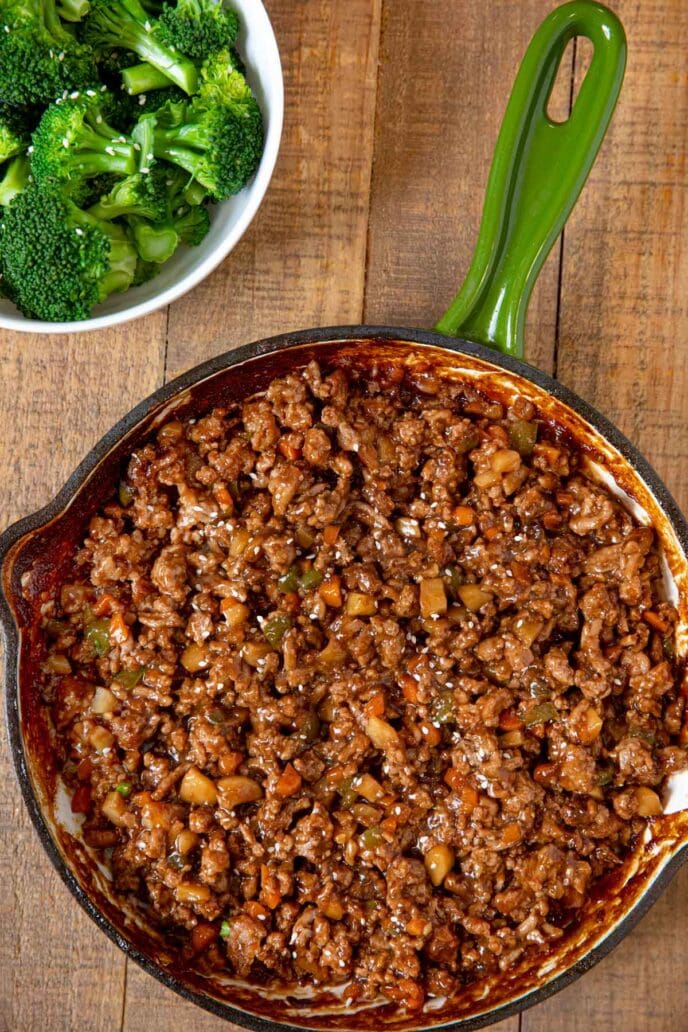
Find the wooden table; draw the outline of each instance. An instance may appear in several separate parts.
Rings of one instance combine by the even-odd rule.
[[[4,486],[2,521],[8,523],[48,501],[97,438],[135,403],[167,379],[209,357],[244,342],[296,327],[365,322],[431,326],[458,287],[475,239],[490,156],[515,70],[533,30],[555,4],[549,0],[271,0],[269,7],[281,47],[287,88],[287,117],[281,156],[266,202],[244,240],[219,270],[181,302],[144,320],[96,335],[50,338],[5,334],[0,345],[0,478]],[[530,309],[528,340],[530,361],[554,373],[618,424],[653,462],[684,509],[688,509],[688,198],[686,168],[688,125],[688,4],[683,0],[615,0],[629,35],[629,68],[612,130],[573,217],[545,267]],[[80,910],[49,864],[25,813],[5,749],[0,753],[0,1032],[166,1032],[173,1029],[220,1030],[223,1022],[183,1002],[127,960]],[[681,1032],[688,1029],[688,988],[685,927],[688,910],[688,870],[677,878],[651,913],[611,956],[580,981],[548,1002],[500,1025],[501,1032],[615,1032]],[[560,101],[566,109],[572,80],[581,78],[583,47],[567,61]]]

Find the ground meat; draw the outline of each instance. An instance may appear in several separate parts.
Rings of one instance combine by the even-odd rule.
[[[219,968],[262,985],[347,983],[346,1000],[388,998],[401,1008],[418,1009],[428,996],[457,994],[466,983],[540,952],[569,929],[593,884],[623,860],[659,806],[663,778],[686,765],[684,707],[673,643],[676,611],[660,594],[661,572],[655,536],[587,475],[580,453],[539,422],[533,404],[517,397],[508,408],[458,381],[444,384],[430,370],[409,374],[392,367],[362,376],[312,365],[273,383],[262,396],[214,410],[195,421],[171,421],[133,455],[111,502],[96,516],[45,618],[44,698],[53,715],[60,764],[88,843],[111,868],[117,892],[133,894],[200,970]]]

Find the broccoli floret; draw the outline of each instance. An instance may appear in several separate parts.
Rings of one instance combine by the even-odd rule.
[[[200,204],[193,204],[188,199],[189,178],[182,170],[168,168],[165,174],[166,180],[166,211],[161,219],[153,223],[137,218],[129,219],[139,255],[143,260],[160,264],[168,260],[181,242],[191,247],[200,244],[210,228],[208,209]]]
[[[111,293],[128,289],[136,275],[137,254],[125,228],[97,218],[83,211],[58,190],[31,184],[18,195],[7,209],[0,225],[0,263],[5,291],[25,315],[53,321],[68,321],[88,318],[94,305],[105,300]]]
[[[90,48],[79,43],[62,24],[53,0],[11,0],[6,5],[0,25],[0,95],[5,103],[17,105],[31,105],[49,102],[69,90],[80,89],[96,79],[95,63]]]
[[[140,259],[137,263],[135,274],[131,285],[133,287],[142,285],[154,278],[160,271],[160,263],[147,262]]]
[[[222,3],[215,0],[178,0],[177,5],[165,4],[159,19],[159,31],[162,38],[190,57],[200,61],[204,60],[214,52],[233,46],[236,40],[239,26],[238,18],[234,11],[225,9]]]
[[[261,114],[256,103],[249,109],[243,109],[233,104],[204,103],[196,99],[192,102],[166,105],[156,114],[148,117],[157,119],[154,140],[154,153],[157,158],[164,159],[184,169],[208,190],[214,200],[221,201],[242,189],[255,171],[261,156],[263,139]]]
[[[32,171],[38,182],[52,181],[76,185],[84,179],[106,173],[123,176],[134,174],[137,170],[136,153],[133,140],[112,127],[107,120],[108,110],[107,94],[89,90],[84,94],[54,104],[47,108],[33,136]]]
[[[155,222],[166,218],[168,198],[167,189],[167,173],[162,166],[156,165],[147,173],[139,172],[116,182],[110,192],[101,198],[88,209],[89,214],[109,220],[124,216],[137,216]]]
[[[30,128],[28,118],[23,110],[4,104],[0,101],[0,163],[25,151],[30,141]]]
[[[194,64],[163,41],[158,35],[157,22],[149,16],[138,0],[93,0],[90,15],[85,26],[84,39],[97,50],[106,50],[113,47],[121,47],[133,52],[163,73],[170,80],[179,86],[188,94],[194,94],[197,84],[198,74]]]
[[[21,154],[14,157],[0,169],[0,206],[7,207],[14,198],[28,185],[30,173],[29,160],[25,154]]]

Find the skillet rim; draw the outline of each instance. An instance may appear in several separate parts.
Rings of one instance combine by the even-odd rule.
[[[189,369],[139,402],[97,441],[50,502],[9,526],[0,536],[0,624],[5,646],[4,666],[5,714],[10,753],[25,805],[42,845],[56,871],[81,906],[110,940],[149,974],[183,998],[220,1017],[256,1032],[300,1031],[308,1027],[271,1020],[194,991],[127,941],[90,899],[64,861],[52,837],[32,785],[24,753],[18,698],[19,680],[20,636],[6,588],[6,564],[16,543],[51,522],[69,507],[92,473],[109,452],[154,410],[194,385],[233,366],[282,350],[329,342],[364,340],[394,341],[431,346],[489,362],[529,381],[574,411],[611,443],[644,481],[673,530],[684,553],[688,557],[688,522],[652,465],[613,423],[555,378],[521,360],[465,338],[451,338],[434,331],[417,328],[355,324],[297,330],[265,338],[222,353]],[[408,1024],[407,1030],[445,1029],[454,1032],[472,1032],[537,1005],[575,981],[610,952],[625,937],[654,904],[688,856],[685,843],[678,847],[645,891],[610,932],[575,963],[524,996],[475,1016],[439,1024]]]

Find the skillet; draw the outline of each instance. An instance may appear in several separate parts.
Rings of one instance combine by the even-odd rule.
[[[583,186],[615,107],[625,68],[625,37],[618,18],[593,0],[575,0],[553,11],[536,33],[519,71],[497,144],[475,256],[464,285],[433,332],[392,327],[360,326],[304,330],[257,342],[212,359],[165,386],[135,408],[95,446],[51,504],[9,528],[0,539],[0,611],[6,643],[6,708],[10,746],[25,802],[46,851],[66,884],[103,931],[137,962],[166,985],[209,1010],[249,1028],[411,1029],[450,1026],[464,1031],[485,1026],[544,999],[589,968],[630,930],[688,855],[688,788],[680,774],[673,777],[663,815],[649,822],[647,832],[622,867],[585,903],[581,919],[545,957],[531,958],[499,976],[474,983],[456,1000],[432,1000],[420,1014],[409,1015],[389,1005],[345,1010],[336,996],[276,996],[232,980],[204,977],[187,969],[142,914],[112,897],[107,877],[82,842],[57,771],[47,719],[34,685],[43,656],[39,626],[41,604],[54,593],[92,515],[109,497],[127,456],[166,420],[199,414],[228,396],[238,401],[265,388],[272,378],[302,367],[313,358],[328,366],[349,365],[364,371],[381,362],[432,368],[443,377],[473,381],[493,397],[508,402],[517,392],[535,404],[539,415],[580,447],[590,475],[605,482],[642,521],[655,527],[663,554],[667,595],[678,605],[677,656],[688,653],[688,525],[652,467],[609,422],[555,380],[523,363],[524,320],[529,297],[539,270]],[[547,116],[548,99],[567,43],[578,34],[592,40],[593,59],[568,121],[558,125]]]

